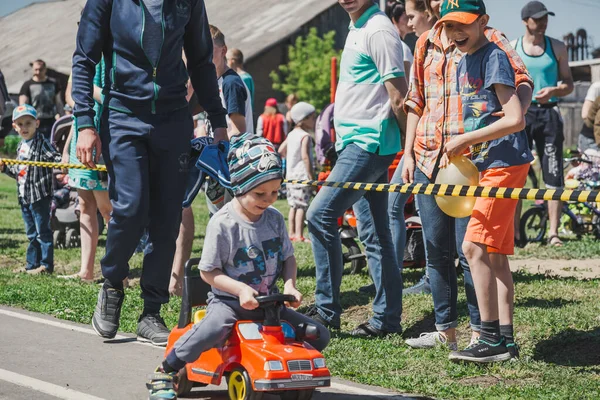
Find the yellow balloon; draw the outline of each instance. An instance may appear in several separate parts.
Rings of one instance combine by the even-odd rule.
[[[474,164],[467,158],[462,155],[451,159],[449,165],[445,168],[441,168],[437,175],[435,183],[438,184],[461,185],[477,186],[479,182],[479,172]],[[463,218],[471,215],[475,204],[476,198],[472,197],[435,196],[436,203],[445,214],[455,218]]]

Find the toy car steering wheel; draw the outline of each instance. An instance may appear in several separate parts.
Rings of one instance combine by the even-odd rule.
[[[287,294],[273,294],[271,295],[259,296],[255,297],[259,304],[259,307],[264,308],[270,306],[272,302],[275,304],[281,305],[286,302],[295,302],[296,300],[295,296]]]
[[[265,314],[263,325],[266,326],[280,326],[280,306],[284,304],[284,302],[293,302],[297,300],[293,295],[285,294],[273,294],[271,295],[261,296],[257,296],[256,299],[259,304],[259,308],[263,309]]]

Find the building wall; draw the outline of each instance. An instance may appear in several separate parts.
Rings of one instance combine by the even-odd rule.
[[[287,94],[276,91],[272,88],[272,81],[269,75],[271,71],[277,70],[278,66],[287,62],[287,47],[293,44],[298,36],[303,36],[307,34],[310,28],[316,27],[319,34],[323,34],[332,30],[336,30],[336,48],[339,49],[343,48],[348,29],[349,19],[348,15],[340,6],[336,4],[314,18],[301,27],[298,31],[278,44],[252,58],[246,62],[245,68],[253,77],[255,84],[255,93],[254,116],[255,120],[262,113],[266,99],[273,97],[277,98],[278,102],[283,102]],[[329,75],[329,70],[322,72]]]

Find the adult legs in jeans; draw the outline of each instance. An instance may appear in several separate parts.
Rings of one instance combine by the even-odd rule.
[[[312,202],[307,214],[308,227],[316,265],[317,284],[315,296],[317,311],[322,318],[334,326],[338,325],[342,311],[339,295],[343,269],[343,260],[340,236],[337,229],[337,219],[366,192],[327,187],[323,187]],[[375,229],[372,238],[378,242],[366,244],[371,271],[380,271],[383,282],[378,289],[374,303],[375,316],[369,321],[374,328],[393,332],[400,331],[401,291],[397,290],[401,282],[401,278],[392,245],[386,212],[378,212],[377,207],[386,211],[387,196],[382,196],[368,196]],[[388,167],[395,155],[385,156],[369,153],[351,143],[340,154],[338,160],[328,180],[333,181],[376,182],[385,180]]]
[[[397,274],[388,276],[389,272],[383,265],[381,257],[384,253],[383,248],[394,248],[391,233],[389,237],[382,231],[389,223],[383,224],[384,219],[389,221],[386,208],[381,205],[389,195],[384,192],[367,192],[364,197],[360,199],[352,206],[359,222],[360,238],[365,247],[367,258],[367,265],[372,266],[383,266],[379,268],[368,267],[375,287],[375,296],[373,307],[375,315],[383,315],[383,321],[388,321],[391,328],[399,326],[402,309],[401,295],[402,291],[402,278],[400,266]],[[377,183],[385,183],[387,179],[387,173],[380,177]],[[391,277],[397,286],[389,286],[388,281]],[[391,240],[389,245],[382,244],[382,240]],[[387,327],[383,328],[387,331],[396,331]],[[370,324],[381,329],[375,322]],[[377,221],[382,221],[378,225]]]

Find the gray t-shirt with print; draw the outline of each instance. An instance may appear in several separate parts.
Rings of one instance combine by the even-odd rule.
[[[272,207],[268,208],[257,222],[252,223],[244,220],[235,210],[231,201],[215,214],[208,223],[199,270],[208,272],[219,268],[228,276],[238,281],[246,283],[262,295],[277,293],[278,289],[276,283],[283,269],[283,262],[293,255],[294,250],[288,235],[283,216],[279,211]],[[212,291],[216,295],[233,297],[231,294],[221,291],[213,287]]]

